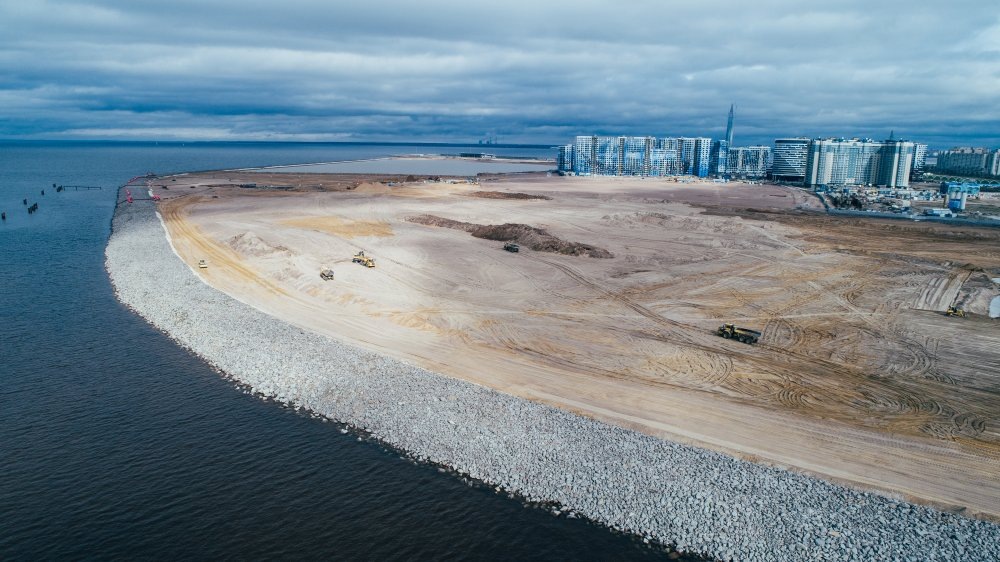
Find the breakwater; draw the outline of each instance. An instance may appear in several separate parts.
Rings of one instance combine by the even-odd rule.
[[[423,370],[286,324],[207,286],[173,253],[151,201],[137,201],[117,206],[105,262],[119,299],[154,325],[222,371],[259,392],[353,426],[417,458],[442,465],[532,501],[550,502],[596,521],[688,551],[725,559],[754,560],[826,559],[847,560],[1000,560],[1000,526],[843,487],[784,470],[745,462],[721,454],[664,441]]]

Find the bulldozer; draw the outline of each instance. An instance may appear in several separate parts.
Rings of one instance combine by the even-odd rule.
[[[726,323],[719,327],[716,334],[726,339],[735,339],[743,343],[750,344],[755,344],[763,333],[747,328],[738,327],[733,324]]]
[[[375,259],[365,255],[363,250],[353,256],[352,261],[354,263],[358,263],[366,267],[371,268],[375,267]]]
[[[966,315],[965,310],[956,306],[949,306],[945,313],[947,316],[964,318]]]

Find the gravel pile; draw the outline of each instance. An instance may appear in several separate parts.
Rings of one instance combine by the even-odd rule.
[[[419,459],[441,464],[504,491],[514,492],[531,501],[550,502],[558,508],[688,552],[729,560],[1000,560],[1000,526],[843,487],[781,469],[757,465],[717,453],[668,442],[439,375],[302,330],[275,319],[204,284],[172,251],[151,201],[119,206],[106,252],[106,265],[119,299],[145,319],[224,372],[260,393],[355,427]]]

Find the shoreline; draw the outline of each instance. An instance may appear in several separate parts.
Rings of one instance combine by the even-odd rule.
[[[681,550],[723,558],[762,560],[824,556],[859,559],[926,557],[958,560],[969,556],[1000,557],[997,526],[825,482],[790,471],[753,464],[723,455],[661,440],[465,382],[451,379],[287,325],[204,284],[174,253],[151,201],[117,206],[105,262],[120,301],[219,370],[260,393],[356,427],[395,448],[534,501],[555,503],[609,527],[676,546]],[[330,365],[350,366],[342,373],[330,369]]]

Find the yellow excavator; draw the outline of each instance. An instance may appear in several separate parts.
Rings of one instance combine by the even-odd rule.
[[[354,263],[358,263],[366,267],[371,268],[375,267],[375,259],[365,255],[363,250],[353,256],[352,261]]]
[[[966,315],[965,310],[956,306],[949,306],[946,311],[946,315],[949,316],[964,318]]]

